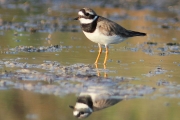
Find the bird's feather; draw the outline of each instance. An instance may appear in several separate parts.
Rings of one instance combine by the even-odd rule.
[[[118,24],[114,22],[103,17],[99,16],[98,20],[97,23],[98,21],[97,27],[101,33],[108,36],[117,35],[118,35],[125,38],[136,36],[144,36],[147,34],[139,32],[138,32],[127,30]]]
[[[101,99],[99,100],[98,100],[94,102],[93,111],[97,111],[111,106],[116,104],[122,100],[123,99]]]

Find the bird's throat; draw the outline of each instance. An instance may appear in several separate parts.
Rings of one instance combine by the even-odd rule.
[[[97,18],[91,23],[85,24],[81,24],[82,30],[89,33],[93,33],[95,30],[97,25],[98,17],[99,19],[98,15]]]

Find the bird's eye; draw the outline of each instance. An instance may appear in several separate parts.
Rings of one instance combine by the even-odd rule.
[[[84,114],[84,112],[80,112],[80,114]]]
[[[86,16],[89,16],[91,14],[87,13],[86,12]]]

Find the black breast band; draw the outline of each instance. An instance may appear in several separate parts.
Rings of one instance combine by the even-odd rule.
[[[93,103],[91,98],[88,94],[88,96],[81,96],[77,98],[77,102],[79,103],[83,103],[87,105],[92,109],[93,109]]]
[[[97,16],[97,17],[92,23],[86,24],[81,24],[81,26],[83,30],[83,31],[87,32],[92,33],[95,31],[97,24],[97,23],[99,16]]]

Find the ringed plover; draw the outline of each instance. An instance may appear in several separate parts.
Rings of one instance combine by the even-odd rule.
[[[74,20],[79,20],[81,25],[82,30],[86,37],[93,42],[98,43],[99,48],[99,52],[96,60],[95,63],[96,65],[98,62],[98,60],[102,52],[102,50],[101,45],[105,45],[106,51],[106,53],[104,61],[104,65],[105,65],[107,60],[108,54],[108,45],[111,44],[117,44],[124,41],[125,40],[130,37],[139,36],[146,36],[146,33],[138,32],[130,30],[128,30],[124,28],[118,24],[108,19],[101,16],[97,15],[95,11],[89,8],[81,8],[78,13],[78,17],[74,18]]]

